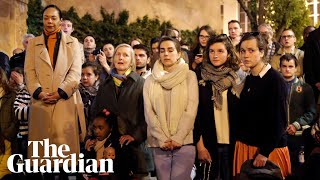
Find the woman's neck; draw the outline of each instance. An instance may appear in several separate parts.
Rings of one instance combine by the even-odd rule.
[[[171,72],[176,68],[177,64],[176,63],[171,66],[164,66],[164,70],[168,72]]]
[[[251,69],[251,74],[254,76],[258,76],[262,70],[263,70],[266,65],[265,63],[261,61],[262,62],[259,62],[256,66]]]

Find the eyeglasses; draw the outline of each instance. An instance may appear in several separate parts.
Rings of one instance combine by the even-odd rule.
[[[200,35],[199,37],[202,39],[209,39],[211,37],[209,36]]]
[[[283,39],[289,38],[288,39],[295,37],[294,35],[284,35],[280,37]]]

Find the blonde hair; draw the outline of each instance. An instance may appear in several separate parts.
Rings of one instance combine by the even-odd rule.
[[[126,47],[130,49],[131,61],[131,67],[132,71],[136,72],[136,63],[134,51],[132,47],[128,44],[126,44],[124,43],[119,45],[115,48],[112,60],[111,68],[115,68],[114,63],[114,59],[116,55],[118,49],[122,47]]]

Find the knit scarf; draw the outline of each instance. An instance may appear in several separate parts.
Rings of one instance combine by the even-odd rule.
[[[107,137],[101,141],[99,141],[97,140],[96,144],[94,148],[94,149],[96,153],[96,158],[97,160],[102,159],[103,159],[104,143],[105,145],[106,140],[110,137],[111,133],[107,136],[109,137]]]
[[[165,72],[163,65],[159,59],[155,62],[153,71],[151,76],[153,77],[154,81],[151,82],[150,87],[149,95],[151,98],[151,103],[159,119],[160,124],[161,128],[168,137],[172,136],[172,135],[176,134],[178,125],[181,117],[187,106],[188,93],[187,88],[187,82],[186,78],[189,71],[189,67],[181,57],[179,63],[172,72]],[[171,101],[169,105],[170,107],[169,121],[167,118],[166,113],[166,104],[164,99],[163,88],[167,90],[171,90]]]
[[[125,72],[126,73],[122,75],[118,74],[117,73],[116,69],[114,67],[111,71],[111,75],[113,78],[113,80],[116,86],[119,87],[120,87],[123,81],[127,79],[127,77],[132,71],[131,67]]]
[[[97,94],[97,92],[99,88],[100,81],[98,79],[94,84],[93,86],[86,87],[81,84],[83,83],[80,83],[79,88],[80,89],[87,94],[89,94],[91,96],[96,96]]]
[[[201,76],[204,81],[211,81],[212,87],[212,94],[213,92],[212,98],[214,105],[218,110],[222,110],[222,92],[226,90],[230,87],[233,86],[233,87],[237,85],[236,81],[240,81],[238,76],[234,70],[228,67],[217,68],[210,64],[204,61],[201,70]],[[236,90],[236,92],[235,93],[239,95],[241,91]]]
[[[56,44],[58,39],[57,34],[58,33],[61,31],[61,27],[60,26],[53,32],[49,32],[45,30],[44,31],[44,32],[46,36],[46,44],[48,51],[48,55],[49,53],[50,61],[53,68],[55,66],[55,62],[57,57],[54,57],[55,51],[57,45]]]

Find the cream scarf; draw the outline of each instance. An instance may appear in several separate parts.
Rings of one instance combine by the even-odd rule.
[[[159,120],[161,128],[164,132],[167,137],[171,137],[172,135],[176,134],[178,125],[181,117],[187,106],[188,93],[187,90],[187,82],[186,78],[189,71],[189,67],[182,58],[180,58],[176,67],[172,72],[166,72],[163,67],[163,65],[160,60],[155,62],[154,67],[152,74],[154,81],[151,82],[150,87],[150,91],[149,93],[151,101],[152,106]],[[171,90],[170,115],[169,114],[170,120],[167,120],[166,111],[165,113],[166,108],[166,104],[164,100],[163,88],[167,90]]]
[[[94,148],[94,149],[96,153],[96,159],[98,160],[103,159],[103,154],[105,147],[104,149],[104,145],[107,139],[110,137],[111,133],[107,136],[109,137],[107,137],[101,141],[99,141],[97,140],[96,144]]]

